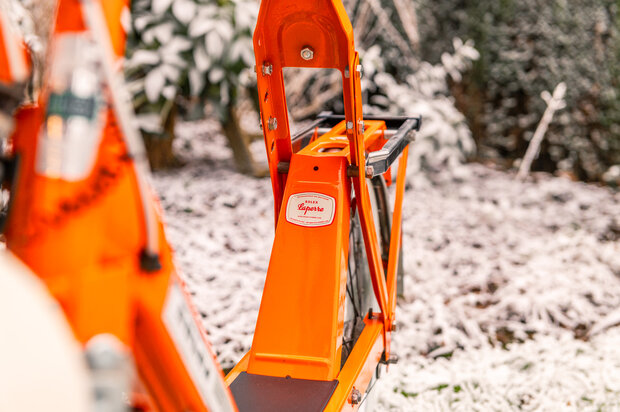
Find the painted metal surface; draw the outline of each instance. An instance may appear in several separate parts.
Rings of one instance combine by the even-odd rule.
[[[201,323],[182,282],[175,272],[170,249],[165,238],[161,216],[157,213],[155,226],[161,266],[159,270],[145,271],[141,265],[141,252],[145,247],[144,214],[136,167],[109,101],[104,112],[99,144],[92,147],[94,163],[83,177],[67,179],[38,172],[35,166],[40,135],[43,127],[50,127],[48,113],[49,93],[44,89],[39,105],[22,109],[17,115],[17,130],[12,138],[14,151],[21,159],[17,186],[12,189],[13,204],[6,229],[7,246],[41,278],[62,308],[78,341],[85,345],[100,334],[111,334],[117,337],[133,355],[139,375],[151,398],[151,408],[161,411],[235,411],[235,407]],[[77,0],[59,0],[55,29],[49,42],[53,49],[55,40],[66,35],[89,35],[83,19],[83,3]],[[122,0],[95,0],[102,9],[112,48],[118,57],[123,55],[125,37],[120,25],[120,13],[128,5]],[[154,210],[161,210],[154,195],[150,193],[147,199]]]
[[[397,198],[391,235],[389,260],[385,265],[381,258],[366,179],[366,153],[380,149],[386,142],[384,121],[363,121],[359,58],[355,51],[351,25],[340,0],[301,2],[293,0],[263,0],[254,37],[261,117],[275,200],[276,234],[252,347],[249,353],[227,378],[229,383],[242,371],[257,374],[319,380],[338,379],[340,383],[326,410],[356,409],[356,405],[350,396],[353,390],[364,392],[382,355],[388,357],[396,297],[396,272],[401,235],[400,231],[406,160],[401,162],[397,179]],[[305,149],[292,145],[282,71],[286,67],[330,68],[340,70],[343,84],[344,120],[320,137],[317,128]],[[342,370],[340,365],[347,269],[349,222],[352,203],[358,208],[374,293],[379,304],[380,314],[373,319],[366,319],[367,325]],[[334,217],[330,224],[314,227],[287,219],[291,207],[308,207],[298,201],[298,196],[305,193],[316,193],[335,199]],[[323,203],[317,202],[317,213],[325,213]]]

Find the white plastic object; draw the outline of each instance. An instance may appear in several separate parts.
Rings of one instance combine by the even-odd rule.
[[[0,411],[41,412],[89,412],[90,384],[87,369],[78,343],[75,339],[59,305],[49,294],[42,282],[31,273],[27,268],[6,250],[0,250]]]

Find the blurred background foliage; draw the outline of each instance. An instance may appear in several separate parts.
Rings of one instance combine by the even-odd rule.
[[[213,115],[218,118],[234,152],[237,168],[244,173],[259,173],[248,147],[249,138],[240,126],[235,109],[241,91],[251,86],[249,69],[254,63],[252,32],[258,12],[258,4],[252,0],[133,0],[131,4],[131,22],[128,32],[126,74],[141,128],[145,138],[151,164],[155,168],[164,168],[176,164],[171,145],[177,116],[180,112],[185,118],[194,119]]]
[[[567,173],[575,178],[588,181],[615,180],[620,160],[620,69],[617,63],[620,56],[620,0],[498,0],[344,0],[345,6],[352,20],[365,71],[364,84],[366,106],[369,111],[399,114],[413,111],[424,115],[427,121],[419,143],[418,166],[422,169],[433,169],[473,158],[511,167],[522,157],[546,106],[540,92],[551,91],[560,82],[567,83],[566,109],[556,115],[532,169]],[[258,4],[251,0],[133,0],[133,20],[128,52],[128,72],[145,132],[165,136],[173,103],[182,98],[185,115],[200,116],[203,105],[208,102],[230,134],[243,133],[234,118],[234,105],[254,80],[248,69],[253,66],[251,35]],[[294,69],[286,71],[287,91],[292,120],[302,121],[325,109],[342,110],[339,74],[309,73]]]
[[[421,114],[426,118],[412,161],[418,170],[434,170],[469,160],[479,160],[513,168],[522,157],[547,105],[540,93],[553,90],[559,82],[567,83],[566,108],[555,115],[532,169],[565,174],[580,180],[620,184],[620,0],[343,0],[353,26],[365,73],[363,83],[366,111],[396,114]],[[165,167],[175,164],[171,143],[176,118],[193,119],[212,115],[219,119],[233,149],[237,167],[243,173],[262,174],[247,145],[258,136],[258,125],[249,133],[241,125],[255,95],[254,61],[251,38],[259,6],[258,0],[132,0],[130,17],[125,23],[128,33],[126,72],[153,165]],[[292,122],[303,122],[324,109],[342,111],[340,74],[287,69],[284,75]],[[23,24],[29,43],[43,66],[45,30],[49,25],[53,0],[10,0],[27,8],[35,24]],[[250,123],[257,123],[255,112]],[[37,43],[32,34],[42,39]]]
[[[618,179],[620,155],[620,1],[616,0],[448,0],[416,0],[419,12],[420,56],[433,63],[441,60],[440,50],[445,49],[453,37],[472,39],[481,55],[464,79],[450,85],[458,107],[466,116],[477,143],[480,158],[503,162],[507,166],[522,156],[545,107],[545,102],[539,98],[541,92],[552,89],[562,81],[569,87],[565,99],[567,107],[553,122],[534,166],[534,170],[565,171],[580,179],[589,181]]]

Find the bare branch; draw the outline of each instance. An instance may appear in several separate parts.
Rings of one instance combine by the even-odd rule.
[[[521,163],[516,178],[523,180],[528,175],[532,163],[534,159],[538,154],[540,145],[556,111],[563,109],[565,107],[565,103],[563,99],[566,91],[566,85],[562,82],[556,86],[552,96],[547,92],[543,92],[542,96],[548,105],[542,118],[532,138],[522,162]]]

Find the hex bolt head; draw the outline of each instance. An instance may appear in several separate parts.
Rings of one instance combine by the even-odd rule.
[[[301,55],[302,59],[307,60],[312,60],[314,56],[314,52],[312,48],[308,46],[304,46],[301,51]]]
[[[353,130],[353,123],[352,121],[348,121],[346,125],[347,130]]]

